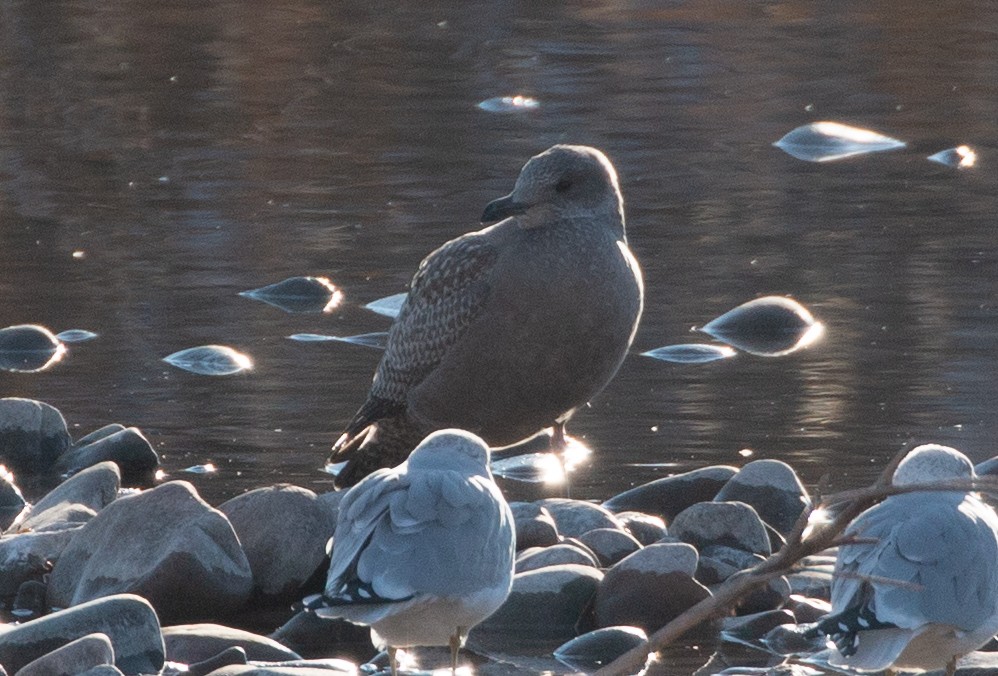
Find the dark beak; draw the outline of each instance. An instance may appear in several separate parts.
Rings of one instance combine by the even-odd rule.
[[[511,195],[497,199],[487,204],[481,218],[481,222],[486,223],[493,223],[515,215],[522,214],[527,211],[528,205],[526,204],[514,201]]]

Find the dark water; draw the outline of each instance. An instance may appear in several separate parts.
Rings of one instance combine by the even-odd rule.
[[[213,504],[252,487],[285,481],[324,491],[331,483],[318,470],[334,438],[365,396],[379,353],[350,345],[295,343],[285,337],[298,332],[345,334],[384,330],[388,321],[358,308],[364,303],[402,290],[422,256],[444,241],[476,227],[484,203],[507,192],[524,160],[558,141],[597,145],[615,161],[625,194],[630,242],[644,269],[648,301],[634,351],[688,341],[690,328],[760,294],[792,295],[828,326],[824,341],[779,360],[748,356],[700,366],[667,364],[633,355],[603,394],[569,426],[596,449],[595,461],[574,481],[573,495],[597,499],[664,474],[714,463],[742,463],[741,449],[792,463],[810,485],[828,473],[835,488],[865,483],[901,446],[930,440],[955,445],[978,461],[996,454],[998,382],[998,251],[995,246],[998,83],[998,5],[983,0],[946,2],[588,2],[553,8],[550,3],[216,2],[20,2],[0,9],[0,325],[31,323],[96,331],[100,339],[72,346],[66,360],[42,374],[0,373],[0,395],[39,398],[61,409],[76,437],[110,421],[141,427],[172,477],[189,478]],[[798,161],[770,145],[797,125],[826,119],[874,129],[909,142],[905,150],[822,165]],[[291,315],[235,295],[292,275],[327,275],[346,292],[347,305],[331,315]],[[257,367],[247,375],[212,379],[185,373],[160,361],[174,351],[212,342],[249,352]],[[927,155],[964,142],[978,149],[979,166],[964,172],[925,161]],[[533,95],[541,106],[525,114],[494,114],[475,107],[484,98],[516,94]],[[186,475],[180,469],[211,461],[221,469],[216,475]],[[538,487],[512,486],[513,497],[539,497]]]

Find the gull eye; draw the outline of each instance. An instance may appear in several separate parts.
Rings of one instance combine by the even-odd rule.
[[[565,192],[572,187],[572,180],[568,178],[564,178],[559,180],[555,187],[556,192],[561,193]]]

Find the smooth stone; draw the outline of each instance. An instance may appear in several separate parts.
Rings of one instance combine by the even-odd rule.
[[[777,626],[768,631],[759,641],[774,654],[786,655],[812,654],[825,649],[827,638],[821,634],[809,639],[804,634],[811,626],[799,626],[791,622]]]
[[[547,547],[556,544],[561,540],[553,518],[548,510],[535,503],[529,502],[511,502],[510,507],[514,517],[517,551],[528,549],[534,547]]]
[[[103,462],[86,469],[71,477],[52,490],[34,505],[18,526],[27,530],[37,531],[58,530],[82,525],[115,499],[121,484],[120,470],[114,462]]]
[[[34,660],[17,671],[15,676],[72,676],[101,665],[113,665],[115,658],[114,652],[110,638],[104,633],[94,633],[76,639]]]
[[[626,511],[615,514],[624,526],[625,530],[631,534],[643,546],[656,543],[669,534],[664,520],[660,517],[633,511]]]
[[[137,427],[128,427],[97,439],[85,445],[75,446],[61,456],[55,466],[58,471],[65,474],[72,475],[101,462],[112,461],[120,468],[122,485],[145,487],[154,485],[156,471],[159,466],[159,457],[149,442]]]
[[[546,509],[551,515],[556,525],[559,534],[564,537],[579,537],[589,531],[599,528],[611,528],[622,529],[622,524],[613,513],[601,506],[580,500],[564,498],[547,498],[537,501],[538,505]]]
[[[228,518],[240,540],[252,571],[254,591],[266,598],[284,600],[300,598],[299,590],[327,560],[326,545],[335,530],[336,512],[331,510],[310,490],[286,484],[279,484],[274,486],[255,489],[231,499],[217,507]]]
[[[817,621],[826,615],[831,612],[831,604],[827,601],[820,599],[812,598],[796,594],[791,594],[788,599],[786,608],[792,612],[798,624],[812,623]]]
[[[115,433],[125,430],[125,426],[118,423],[110,423],[99,428],[76,440],[72,447],[77,448],[81,447],[107,437]]]
[[[597,625],[603,627],[622,625],[639,627],[650,634],[710,595],[709,590],[693,578],[697,565],[697,551],[688,544],[663,543],[650,545],[625,558],[607,571],[598,588],[594,605]]]
[[[800,563],[797,570],[787,576],[791,589],[790,593],[829,601],[831,592],[831,581],[835,564],[835,557],[827,555],[817,555],[804,558]]]
[[[365,659],[371,655],[374,650],[371,640],[369,627],[353,624],[341,619],[320,618],[313,612],[300,611],[267,636],[299,654],[315,655],[336,653],[340,655],[347,654],[358,659]]]
[[[671,535],[700,549],[713,545],[723,545],[767,556],[771,554],[770,541],[762,521],[752,507],[744,503],[736,502],[701,502],[688,508],[675,517],[670,526],[669,531]]]
[[[115,666],[127,675],[157,674],[165,663],[164,646],[158,618],[151,605],[143,598],[129,593],[100,599],[62,610],[14,627],[0,635],[0,664],[14,672],[38,658],[78,638],[95,633],[102,633],[108,636],[114,649]]]
[[[48,609],[46,601],[47,593],[47,584],[37,580],[28,580],[19,585],[12,607],[13,614],[21,621],[38,617],[46,613]]]
[[[621,655],[636,647],[648,644],[647,636],[643,630],[637,627],[623,626],[614,626],[591,631],[574,638],[558,647],[553,653],[557,660],[573,669],[581,672],[590,673],[611,662]]]
[[[770,459],[761,459],[750,462],[741,468],[721,489],[715,497],[714,501],[739,501],[751,505],[763,520],[783,535],[789,534],[805,507],[811,503],[807,491],[791,466],[782,461]]]
[[[790,584],[785,576],[770,579],[767,584],[754,590],[741,598],[735,608],[736,612],[743,615],[755,614],[782,608],[786,603],[791,594]]]
[[[71,445],[71,438],[62,414],[49,404],[35,400],[13,397],[0,399],[0,463],[5,465],[16,474],[50,472],[57,459]]]
[[[593,567],[569,564],[544,568],[515,574],[511,593],[507,600],[494,614],[472,629],[469,635],[469,643],[509,646],[511,641],[565,641],[575,636],[580,621],[604,575]]]
[[[725,483],[738,472],[736,468],[722,465],[703,468],[655,480],[628,490],[615,496],[604,502],[603,506],[613,512],[636,511],[660,517],[669,525],[680,512],[697,503],[712,500]]]
[[[27,503],[15,481],[13,474],[6,470],[4,466],[0,465],[0,533],[9,528],[25,510]]]
[[[80,676],[124,676],[122,672],[113,665],[99,665],[77,675]]]
[[[996,456],[975,465],[975,473],[979,476],[985,476],[998,474],[998,456]]]
[[[696,577],[700,582],[708,586],[722,583],[732,575],[742,570],[750,568],[766,560],[760,555],[751,553],[744,550],[722,545],[710,545],[700,549],[700,557]]]
[[[793,614],[786,610],[770,610],[752,614],[725,618],[721,622],[721,630],[726,638],[749,642],[759,641],[770,631],[775,627],[786,624],[793,624],[795,620]]]
[[[235,665],[244,665],[248,663],[246,652],[242,647],[235,646],[226,649],[211,658],[194,663],[189,664],[184,676],[207,676],[218,669],[228,666]]]
[[[358,674],[357,668],[353,664],[345,663],[338,668],[327,662],[317,662],[317,666],[310,666],[305,663],[294,665],[236,665],[224,667],[211,673],[210,676],[330,676],[334,674]]]
[[[593,529],[578,538],[595,553],[599,560],[600,567],[609,567],[642,548],[641,543],[630,534],[623,530],[609,528]]]
[[[243,605],[250,595],[252,587],[252,573],[237,536],[225,516],[202,500],[189,482],[171,481],[156,488],[115,500],[81,528],[59,558],[49,578],[49,604],[55,606],[70,606],[109,594],[130,592],[139,594],[150,600],[165,624],[223,615]]]
[[[302,659],[299,655],[273,639],[245,631],[216,624],[204,623],[164,627],[162,631],[168,660],[187,664],[207,660],[232,647],[238,647],[244,650],[248,659],[256,661],[281,661]]]
[[[561,543],[548,547],[535,547],[519,552],[516,558],[516,572],[520,573],[558,565],[575,564],[600,568],[599,561],[591,554],[572,543]]]
[[[14,595],[24,582],[31,580],[40,580],[50,572],[52,562],[57,560],[73,539],[80,527],[55,531],[27,532],[0,536],[0,596]]]

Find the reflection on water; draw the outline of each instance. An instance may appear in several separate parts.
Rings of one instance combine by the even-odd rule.
[[[998,94],[997,7],[981,0],[944,3],[709,3],[587,3],[584,7],[499,3],[269,3],[25,2],[10,3],[0,24],[0,233],[0,323],[87,328],[100,336],[37,375],[0,372],[1,394],[39,398],[63,410],[75,437],[112,421],[141,427],[171,472],[211,462],[219,471],[190,477],[212,503],[254,486],[285,480],[323,491],[332,481],[319,471],[332,441],[367,392],[379,353],[334,343],[319,346],[285,339],[299,333],[347,336],[386,331],[389,320],[364,310],[363,304],[403,291],[419,260],[442,242],[474,228],[485,202],[506,192],[523,161],[556,141],[600,146],[617,166],[626,202],[630,244],[644,267],[648,299],[634,352],[689,341],[689,330],[752,297],[782,294],[804,299],[828,329],[820,344],[776,360],[745,355],[698,366],[628,358],[616,380],[570,426],[595,452],[573,478],[573,496],[599,498],[662,474],[714,463],[742,463],[741,449],[791,462],[811,484],[828,472],[834,488],[866,482],[905,443],[931,440],[959,447],[977,462],[996,453],[998,384],[996,310],[994,109]],[[787,130],[821,120],[889,131],[909,147],[828,164],[800,162],[770,145]],[[236,294],[293,276],[326,276],[344,293],[344,302],[331,314],[291,314]],[[206,378],[166,366],[161,358],[191,345],[232,344],[253,355],[255,370],[235,378]],[[924,160],[931,152],[961,144],[977,148],[977,167],[959,171]],[[517,94],[537,99],[538,107],[518,114],[488,113],[478,102]],[[510,485],[511,497],[538,497],[538,486]]]

